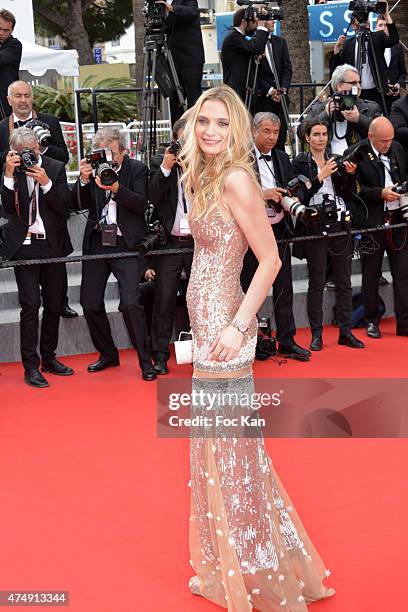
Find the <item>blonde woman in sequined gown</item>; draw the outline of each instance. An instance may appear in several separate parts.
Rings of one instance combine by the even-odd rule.
[[[192,201],[190,224],[195,243],[194,257],[187,297],[188,307],[193,336],[193,390],[209,393],[253,393],[252,363],[254,359],[257,329],[256,316],[280,267],[274,235],[268,222],[262,195],[248,157],[252,144],[249,119],[244,106],[232,89],[222,86],[203,93],[193,108],[186,128],[181,160],[185,167],[184,182],[186,194]],[[243,430],[230,435],[221,428],[217,435],[191,431],[191,471],[190,562],[195,572],[190,582],[190,590],[233,612],[259,610],[263,612],[306,611],[308,603],[330,596],[335,592],[323,585],[324,578],[329,574],[308,536],[266,452],[262,436],[246,437]],[[240,272],[248,243],[259,261],[258,269],[245,296],[240,288]],[[231,403],[227,405],[212,406],[212,413],[232,415],[243,409]],[[198,413],[207,410],[206,406],[193,406]]]

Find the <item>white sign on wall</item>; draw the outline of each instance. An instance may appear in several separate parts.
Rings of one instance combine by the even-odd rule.
[[[0,0],[0,8],[10,11],[16,17],[16,25],[14,29],[13,35],[20,40],[28,41],[35,44],[34,24],[32,0]]]

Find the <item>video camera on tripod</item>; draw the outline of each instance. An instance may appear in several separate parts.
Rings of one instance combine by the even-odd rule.
[[[165,27],[165,22],[166,12],[164,4],[158,4],[153,0],[145,0],[144,6],[143,13],[145,17],[145,24],[146,34],[150,35],[155,34],[159,34],[164,33]]]
[[[248,21],[253,21],[257,18],[266,21],[282,21],[284,18],[283,9],[281,8],[282,0],[279,0],[277,3],[267,2],[259,0],[237,0],[238,5],[247,7],[244,18]],[[255,9],[255,5],[261,6],[261,9]]]
[[[352,11],[352,18],[354,18],[360,23],[366,23],[369,17],[370,12],[378,14],[384,14],[387,10],[387,2],[382,1],[370,0],[351,0],[349,6],[349,10]]]

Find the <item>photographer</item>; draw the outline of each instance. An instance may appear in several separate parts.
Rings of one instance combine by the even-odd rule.
[[[251,18],[246,18],[247,13],[247,9],[243,8],[237,10],[233,16],[233,29],[229,35],[227,35],[223,42],[221,52],[221,59],[223,71],[223,82],[228,85],[245,101],[246,93],[246,86],[248,69],[250,60],[255,57],[264,53],[269,34],[273,29],[274,25],[274,21],[266,21],[254,14]],[[252,40],[247,40],[247,36],[255,34]],[[253,79],[252,74],[249,82],[250,84]]]
[[[386,48],[384,54],[386,64],[388,68],[388,88],[386,91],[386,100],[388,112],[390,113],[392,105],[395,101],[400,99],[400,90],[405,88],[405,83],[407,75],[404,54],[404,49],[400,43],[390,48]],[[379,15],[376,22],[376,31],[383,31],[389,36],[387,22],[382,15]]]
[[[370,100],[378,103],[382,109],[382,102],[379,88],[381,87],[385,94],[388,90],[388,69],[384,55],[385,49],[392,47],[399,42],[398,30],[393,22],[387,4],[387,10],[383,16],[387,25],[388,35],[383,31],[378,31],[370,33],[374,54],[367,40],[363,39],[366,47],[367,62],[362,66],[361,77],[361,97],[366,100]],[[335,68],[343,64],[348,64],[357,67],[357,36],[349,38],[342,34],[338,39],[335,45],[333,54],[330,60],[330,71],[333,72]],[[364,28],[369,31],[368,11],[365,15],[362,11],[360,16],[365,18],[366,22],[361,22],[361,18],[357,19],[354,12],[352,16],[351,26],[354,31]],[[375,67],[375,59],[378,69],[378,79]],[[386,108],[381,110],[386,113]]]
[[[105,254],[136,251],[146,234],[145,212],[147,205],[147,167],[140,162],[132,159],[126,154],[125,136],[117,129],[108,127],[97,130],[93,142],[94,154],[80,161],[80,177],[72,192],[72,207],[78,210],[86,208],[89,212],[83,239],[83,254]],[[119,309],[122,313],[130,339],[137,352],[143,380],[151,381],[157,378],[146,343],[146,328],[144,310],[140,303],[139,280],[143,261],[137,257],[131,258],[84,261],[82,266],[81,303],[93,343],[100,354],[98,360],[88,366],[88,372],[94,373],[119,365],[119,355],[113,340],[104,302],[104,296],[109,276],[113,274],[117,280],[120,299]],[[114,162],[109,164],[102,159],[106,154],[102,149],[111,151]]]
[[[151,161],[151,171],[149,187],[149,199],[154,208],[155,214],[165,228],[168,238],[167,243],[164,248],[172,249],[194,248],[194,244],[188,224],[187,215],[190,210],[190,203],[185,198],[183,185],[181,181],[181,169],[177,162],[176,154],[168,147],[163,155],[156,155]],[[191,269],[193,254],[168,255],[156,257],[156,289],[152,320],[152,349],[155,362],[155,368],[159,374],[168,374],[167,362],[170,355],[168,346],[171,341],[177,294],[180,284],[181,275],[184,269],[188,281]],[[174,124],[173,137],[176,142],[181,139],[187,120],[183,117]]]
[[[8,93],[7,91],[10,84],[19,78],[19,69],[22,52],[22,43],[12,35],[16,22],[14,15],[7,10],[1,8],[0,13],[0,109],[0,117],[3,118],[8,116],[11,112],[7,97]]]
[[[290,215],[285,214],[280,204],[283,195],[285,191],[283,187],[293,176],[288,154],[276,149],[280,131],[280,118],[270,113],[257,113],[253,121],[253,127],[255,166],[267,205],[267,211],[276,239],[290,238],[293,232],[293,226]],[[273,285],[273,303],[276,326],[276,332],[278,343],[278,354],[300,361],[310,361],[310,352],[297,344],[294,339],[296,332],[293,310],[293,293],[290,246],[289,242],[278,243],[279,255],[282,265]],[[252,250],[248,249],[244,259],[241,280],[243,291],[247,291],[258,266],[258,262]]]
[[[10,137],[10,150],[7,155],[2,184],[2,203],[9,222],[5,230],[5,252],[8,259],[19,260],[44,259],[67,256],[73,251],[67,228],[67,217],[69,202],[69,193],[64,165],[58,161],[41,156],[37,137],[31,129],[21,128],[13,131]],[[40,360],[37,352],[38,338],[39,312],[42,296],[43,310],[41,327],[40,350],[43,371],[65,376],[73,374],[72,369],[59,362],[55,357],[58,341],[59,318],[64,293],[64,263],[22,266],[14,268],[21,310],[20,323],[21,354],[25,373],[24,379],[28,385],[39,388],[49,386],[39,370]]]
[[[67,164],[69,156],[58,118],[48,114],[42,113],[36,113],[33,109],[33,93],[31,85],[23,81],[15,81],[8,86],[8,100],[11,106],[12,114],[0,122],[0,159],[4,160],[7,154],[8,149],[9,135],[14,129],[24,126],[31,120],[37,120],[49,127],[49,131],[51,142],[48,146],[40,146],[41,155],[55,159]],[[65,267],[65,295],[62,307],[61,314],[64,318],[72,318],[79,315],[69,306],[67,293],[68,285],[66,266]]]
[[[276,36],[271,33],[269,37],[275,64],[280,89],[279,90],[267,55],[263,57],[260,64],[255,101],[255,112],[271,112],[279,117],[281,124],[281,128],[276,148],[284,151],[287,133],[287,125],[285,115],[282,106],[282,96],[285,96],[287,104],[289,104],[289,99],[287,95],[290,86],[292,75],[292,64],[289,55],[288,46],[286,40],[280,36]]]
[[[395,130],[395,136],[396,140],[404,146],[406,155],[408,158],[408,97],[406,96],[401,99],[396,101],[392,106],[390,118]]]
[[[339,332],[338,344],[354,348],[364,348],[364,344],[351,333],[352,309],[351,266],[354,242],[351,235],[335,237],[330,237],[330,233],[342,231],[347,227],[347,209],[353,205],[355,184],[352,174],[357,166],[349,162],[344,162],[344,172],[338,173],[338,165],[333,158],[329,158],[326,152],[328,145],[328,125],[316,118],[303,126],[303,135],[310,149],[309,153],[300,153],[293,161],[294,174],[307,176],[311,181],[311,188],[306,192],[302,204],[312,208],[313,213],[298,220],[296,224],[296,237],[328,233],[328,238],[311,241],[296,242],[292,254],[300,259],[306,258],[309,272],[309,281],[307,297],[307,309],[312,337],[310,348],[315,352],[323,349],[323,295],[326,278],[327,261],[329,253],[333,263],[333,274],[336,297]],[[331,201],[331,215],[324,215],[324,203]],[[322,215],[317,213],[320,208]]]
[[[360,221],[357,226],[374,227],[387,223],[392,225],[400,223],[403,219],[400,208],[400,197],[392,188],[397,184],[402,184],[407,178],[407,160],[401,145],[394,140],[394,128],[390,121],[382,116],[373,121],[370,127],[367,140],[362,143],[366,148],[367,153],[363,161],[359,163],[356,175],[360,190],[360,196],[367,206],[368,216],[365,222]],[[406,228],[390,229],[384,231],[363,235],[361,242],[362,284],[363,302],[367,324],[367,335],[372,338],[380,338],[378,310],[378,284],[384,252],[388,254],[393,282],[394,301],[396,316],[396,335],[408,336],[408,244]]]
[[[169,0],[165,3],[161,0],[156,4],[164,4],[166,15],[165,22],[168,46],[171,52],[180,83],[187,101],[187,107],[191,108],[203,91],[201,86],[203,67],[205,60],[200,21],[200,13],[198,7],[197,0]],[[171,116],[173,124],[180,117],[183,111],[179,104],[178,99],[174,97],[171,101]]]
[[[307,123],[317,120],[328,124],[328,139],[332,154],[342,155],[348,147],[367,137],[369,126],[372,120],[381,114],[379,106],[374,102],[361,99],[361,86],[359,72],[352,66],[346,64],[337,68],[332,76],[331,85],[334,93],[327,102],[319,102],[313,105],[306,119]]]

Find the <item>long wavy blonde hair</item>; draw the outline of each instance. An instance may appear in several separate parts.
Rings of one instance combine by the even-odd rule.
[[[183,178],[185,193],[192,203],[191,218],[199,218],[204,216],[214,208],[219,205],[226,177],[233,169],[245,169],[253,179],[255,184],[259,185],[253,167],[253,157],[252,153],[253,145],[250,117],[242,101],[232,88],[222,85],[211,89],[202,94],[190,111],[189,117],[183,135],[184,144],[178,158],[184,171]],[[229,131],[227,137],[227,146],[225,150],[207,159],[199,146],[195,132],[196,122],[204,103],[209,100],[221,101],[226,105],[229,117]]]

